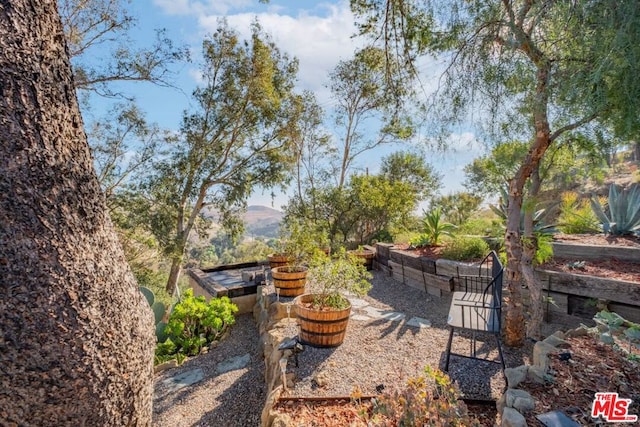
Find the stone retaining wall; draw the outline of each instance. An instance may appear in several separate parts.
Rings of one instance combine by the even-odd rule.
[[[535,407],[535,400],[527,391],[516,388],[522,383],[527,381],[540,384],[544,384],[549,373],[549,367],[550,363],[549,356],[566,344],[565,338],[587,334],[587,328],[581,327],[564,333],[559,331],[551,335],[544,340],[536,342],[534,346],[532,365],[522,365],[518,367],[505,369],[505,375],[507,382],[507,389],[497,403],[497,408],[501,421],[501,427],[526,427],[527,423],[523,414],[533,411]]]
[[[265,286],[258,286],[256,301],[253,313],[258,326],[265,363],[265,379],[267,399],[262,411],[261,422],[261,427],[271,427],[276,421],[278,416],[273,409],[283,391],[288,387],[292,387],[293,374],[286,374],[286,367],[289,359],[293,354],[293,350],[280,350],[279,346],[287,339],[292,337],[287,336],[289,329],[289,322],[295,321],[295,314],[292,306],[289,319],[286,311],[287,305],[277,301],[275,293],[269,292]]]

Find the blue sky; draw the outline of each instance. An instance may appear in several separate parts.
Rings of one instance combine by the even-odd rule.
[[[131,3],[132,13],[138,18],[138,25],[131,35],[140,46],[151,45],[154,35],[154,29],[165,28],[169,36],[178,44],[188,45],[196,62],[175,68],[175,84],[179,89],[158,87],[148,84],[136,84],[124,85],[122,89],[133,95],[149,121],[158,123],[163,128],[178,129],[183,111],[189,108],[190,94],[197,84],[197,61],[203,37],[215,29],[219,18],[224,16],[241,35],[249,35],[249,25],[256,17],[266,31],[270,33],[282,51],[298,58],[300,65],[298,89],[307,89],[315,92],[321,106],[330,114],[333,103],[325,86],[328,81],[328,74],[340,60],[349,59],[354,51],[363,41],[351,37],[355,32],[353,17],[346,1],[320,1],[272,0],[266,6],[255,0],[137,0]],[[442,174],[444,187],[440,192],[444,194],[464,189],[461,184],[463,177],[462,167],[485,151],[470,132],[453,132],[450,138],[451,152],[441,153],[427,149],[425,155],[434,168]],[[364,153],[356,166],[368,168],[373,174],[377,171],[380,158],[400,147],[384,147],[374,152]],[[437,80],[438,64],[426,62],[418,67],[425,71],[421,79],[426,85]],[[249,204],[272,205],[271,196],[267,193],[253,195]],[[92,98],[92,110],[97,116],[106,110],[107,100]],[[286,194],[276,189],[277,196],[272,206],[278,208],[288,200]],[[91,122],[91,116],[87,114],[86,120]]]

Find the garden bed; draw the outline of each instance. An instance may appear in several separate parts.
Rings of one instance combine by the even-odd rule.
[[[568,351],[571,355],[570,359],[563,361],[555,354],[550,355],[550,368],[553,373],[553,381],[545,384],[538,384],[527,382],[518,384],[518,388],[529,392],[536,401],[535,410],[525,415],[528,425],[533,426],[540,424],[534,416],[557,409],[584,426],[603,425],[590,417],[591,406],[596,392],[618,392],[620,397],[634,400],[628,414],[640,414],[640,374],[637,363],[631,362],[625,353],[615,350],[610,345],[606,345],[589,335],[567,338],[569,347],[560,351]],[[617,425],[636,425],[627,423]]]

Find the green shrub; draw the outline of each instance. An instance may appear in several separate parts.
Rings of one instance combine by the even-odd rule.
[[[384,394],[378,398],[374,404],[372,414],[366,425],[375,426],[387,426],[391,425],[404,426],[480,426],[479,422],[469,416],[466,406],[463,401],[459,400],[460,394],[457,386],[452,383],[448,376],[441,371],[427,366],[424,371],[424,375],[409,379],[404,389]]]
[[[238,311],[237,306],[231,302],[228,297],[212,298],[208,304],[203,296],[193,297],[193,290],[189,289],[184,292],[182,299],[174,308],[170,316],[165,331],[174,346],[169,346],[174,352],[190,356],[199,354],[202,348],[219,339],[227,328],[235,322],[234,314]],[[166,355],[165,348],[159,345],[157,349],[160,355]]]
[[[558,221],[560,225],[559,227],[561,231],[567,234],[580,234],[598,232],[600,228],[598,220],[587,199],[579,200],[578,194],[574,192],[566,192],[562,194],[562,201]]]
[[[417,236],[412,238],[409,242],[411,246],[418,248],[422,247],[429,246],[431,242],[430,237],[426,234],[421,234]]]
[[[476,237],[459,237],[448,242],[443,249],[441,254],[445,258],[460,261],[466,261],[483,258],[490,250],[489,246],[482,238]]]
[[[458,233],[464,235],[488,236],[492,237],[503,238],[505,233],[504,228],[500,220],[487,218],[473,218],[468,220],[459,227]]]

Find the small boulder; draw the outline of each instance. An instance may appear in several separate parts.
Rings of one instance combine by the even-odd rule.
[[[522,365],[515,368],[506,368],[504,371],[508,386],[509,389],[513,389],[517,387],[520,383],[526,379],[529,367],[526,365]]]
[[[548,355],[553,352],[557,350],[555,347],[543,341],[539,341],[535,343],[533,351],[533,365],[542,368],[546,372],[549,366],[549,362]]]
[[[319,372],[315,374],[313,379],[319,387],[323,387],[327,385],[329,382],[329,376],[326,371],[319,371]]]
[[[516,410],[512,408],[506,407],[502,415],[501,427],[527,427],[526,418]]]
[[[564,339],[560,338],[555,335],[551,335],[546,338],[542,341],[557,348],[566,348],[570,345]]]
[[[546,380],[545,379],[546,374],[546,370],[540,367],[536,366],[531,366],[528,371],[527,373],[527,377],[529,381],[539,384],[545,384]]]

